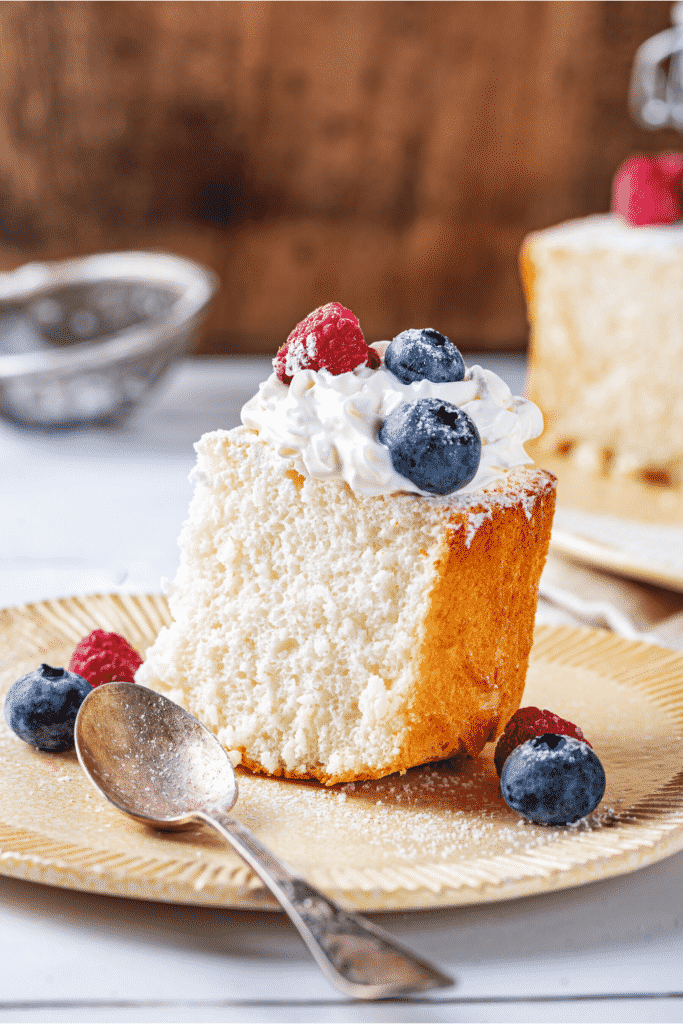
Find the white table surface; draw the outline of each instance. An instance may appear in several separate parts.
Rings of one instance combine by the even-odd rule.
[[[458,987],[420,998],[368,1004],[345,1001],[320,976],[284,915],[155,904],[56,889],[0,876],[0,1021],[156,1021],[438,1022],[467,1021],[681,1021],[683,1015],[683,853],[637,873],[561,892],[499,904],[418,913],[373,915],[385,928],[457,977]],[[187,478],[194,461],[192,443],[207,429],[237,425],[240,408],[269,370],[266,358],[183,362],[144,412],[121,429],[43,435],[0,424],[0,606],[73,594],[121,589],[157,590],[161,577],[174,575],[177,557],[176,539],[191,495]],[[478,360],[500,372],[518,394],[523,387],[523,357],[505,356]]]

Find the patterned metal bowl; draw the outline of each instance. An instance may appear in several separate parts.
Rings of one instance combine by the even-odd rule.
[[[97,255],[55,263],[32,263],[0,276],[0,416],[23,425],[48,428],[117,421],[133,410],[157,384],[174,361],[189,349],[195,329],[219,283],[212,272],[188,260],[163,253],[125,252]]]

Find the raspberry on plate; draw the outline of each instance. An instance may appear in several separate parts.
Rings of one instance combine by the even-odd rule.
[[[542,710],[534,706],[528,706],[518,710],[509,721],[496,746],[494,760],[497,772],[500,777],[506,759],[515,748],[529,740],[546,733],[551,733],[573,737],[591,746],[584,736],[580,728],[568,721],[547,710]]]
[[[338,302],[331,302],[315,310],[297,324],[273,359],[273,366],[278,379],[288,386],[295,373],[305,369],[319,370],[324,369],[335,375],[351,371],[362,365],[369,365],[375,369],[378,361],[369,349],[356,316]]]
[[[116,633],[96,629],[80,640],[73,652],[68,668],[87,680],[93,688],[112,681],[133,682],[135,673],[142,663],[142,659],[125,638]]]

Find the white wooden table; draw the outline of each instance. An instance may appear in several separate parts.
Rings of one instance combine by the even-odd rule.
[[[679,1021],[683,1019],[683,853],[637,873],[561,892],[494,905],[418,913],[374,915],[388,930],[457,977],[458,986],[424,998],[368,1004],[344,1002],[323,980],[284,915],[155,904],[49,888],[0,876],[0,1021],[138,1022],[205,1021],[389,1021]],[[186,361],[147,409],[123,429],[44,436],[0,425],[0,606],[72,594],[119,589],[157,590],[161,577],[174,575],[177,557],[176,540],[191,492],[187,477],[195,459],[191,443],[205,430],[236,425],[242,404],[269,370],[266,359]],[[485,360],[520,393],[525,368],[520,356]]]

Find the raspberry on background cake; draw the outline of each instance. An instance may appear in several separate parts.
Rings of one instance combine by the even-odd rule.
[[[237,762],[255,771],[332,783],[379,777],[463,752],[474,756],[502,730],[520,703],[531,645],[539,579],[548,548],[555,493],[554,477],[530,466],[523,444],[543,427],[536,407],[514,396],[496,375],[479,367],[443,369],[444,350],[453,364],[463,360],[454,345],[432,328],[354,351],[355,367],[341,370],[330,344],[324,366],[296,366],[289,382],[281,378],[282,357],[274,359],[275,371],[243,409],[243,427],[207,433],[199,442],[194,496],[180,540],[181,565],[168,597],[174,622],[159,634],[135,680],[170,695],[215,732]],[[395,412],[428,403],[430,412],[383,434]],[[329,315],[316,311],[293,336],[308,338]],[[407,383],[390,370],[395,356],[413,380]],[[315,336],[306,350],[314,361],[322,349]],[[440,454],[425,472],[429,446]],[[339,306],[345,326],[353,314]]]

